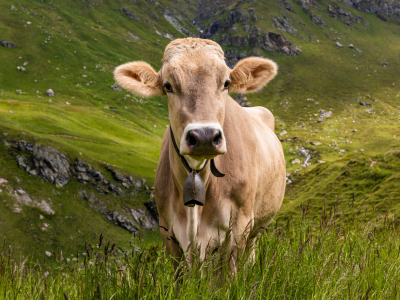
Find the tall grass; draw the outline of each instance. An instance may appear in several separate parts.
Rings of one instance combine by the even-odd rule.
[[[135,247],[130,250],[124,250],[103,241],[103,236],[93,245],[86,243],[86,256],[77,256],[78,261],[68,262],[62,253],[56,253],[58,266],[49,266],[45,260],[34,262],[24,255],[14,260],[11,246],[4,245],[0,259],[0,299],[186,299],[400,299],[400,267],[399,258],[400,252],[399,223],[393,216],[379,215],[369,222],[359,219],[344,224],[335,223],[339,208],[335,206],[328,214],[323,210],[320,216],[309,216],[307,206],[301,206],[303,216],[283,225],[275,224],[259,238],[256,244],[256,255],[254,263],[250,263],[245,254],[237,264],[237,273],[232,276],[226,263],[219,271],[226,279],[217,282],[213,270],[217,253],[208,260],[191,268],[187,267],[185,260],[181,261],[178,269],[174,270],[172,261],[161,247],[135,251]]]

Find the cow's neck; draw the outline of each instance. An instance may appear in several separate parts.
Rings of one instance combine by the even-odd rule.
[[[169,146],[169,155],[170,165],[172,173],[174,183],[176,187],[179,192],[179,196],[176,200],[181,202],[183,206],[183,186],[185,181],[189,174],[188,170],[184,166],[181,161],[179,156],[176,151],[171,140]],[[198,225],[199,221],[199,208],[197,205],[193,207],[189,207],[185,206],[186,213],[187,219],[187,237],[189,241],[189,244],[195,242],[196,238]],[[203,181],[204,182],[206,191],[209,185],[209,182],[211,177],[210,164],[207,164],[204,168],[199,174]]]

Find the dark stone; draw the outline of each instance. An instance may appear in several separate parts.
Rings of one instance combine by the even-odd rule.
[[[59,187],[62,187],[67,184],[70,180],[69,176],[70,174],[69,168],[70,164],[68,157],[61,153],[56,149],[51,147],[38,144],[35,144],[33,148],[33,161],[35,166],[38,171],[38,175],[45,180],[50,183],[55,184]]]
[[[82,190],[78,192],[78,195],[84,199],[87,200],[87,194],[85,190]]]
[[[103,188],[98,185],[95,186],[97,192],[100,194],[107,195],[105,194],[109,194],[109,193],[108,191],[103,189]]]
[[[10,42],[4,40],[0,40],[0,45],[4,46],[2,47],[11,48],[16,48],[16,45]]]
[[[125,13],[126,15],[127,16],[132,19],[138,21],[140,21],[140,18],[138,17],[137,16],[134,12],[131,11],[127,8],[123,6],[122,8],[121,6],[121,11]]]
[[[130,218],[123,214],[118,211],[103,211],[102,213],[107,216],[107,217],[113,224],[122,228],[133,234],[139,230],[139,228]]]
[[[124,89],[116,84],[115,84],[110,87],[114,90],[121,91],[122,93],[123,90]]]
[[[159,20],[158,16],[154,13],[150,13],[150,17],[151,17],[156,20],[159,21]]]
[[[362,106],[371,107],[372,106],[371,103],[367,103],[367,102],[360,101],[359,104]]]
[[[157,221],[159,220],[159,216],[156,203],[154,200],[151,200],[147,202],[144,202],[144,204],[147,209],[150,213]]]
[[[109,186],[109,190],[116,193],[116,194],[121,196],[125,194],[124,193],[121,188],[114,184],[110,183]]]
[[[131,209],[130,211],[133,218],[136,222],[138,224],[144,228],[146,230],[150,230],[153,228],[159,227],[158,226],[158,222],[153,218],[147,214],[146,213],[144,210],[139,208],[140,209]]]
[[[17,162],[19,167],[23,169],[26,169],[27,165],[26,161],[26,157],[23,155],[18,155],[17,158]]]

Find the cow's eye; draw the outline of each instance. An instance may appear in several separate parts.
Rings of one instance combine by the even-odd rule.
[[[173,89],[171,84],[169,82],[165,82],[164,85],[164,87],[167,93],[173,93]]]
[[[226,80],[224,84],[224,90],[227,90],[231,82],[228,80]]]

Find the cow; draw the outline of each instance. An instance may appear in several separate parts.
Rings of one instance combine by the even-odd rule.
[[[271,112],[263,107],[243,108],[230,97],[230,93],[251,93],[259,90],[269,82],[277,73],[278,65],[269,59],[257,57],[251,57],[240,60],[232,70],[226,65],[222,48],[214,41],[196,38],[175,39],[167,45],[162,61],[162,67],[158,73],[147,63],[142,61],[130,62],[117,67],[114,72],[115,80],[124,88],[140,96],[147,97],[167,95],[170,124],[164,135],[155,180],[155,198],[159,215],[159,221],[161,236],[167,252],[176,259],[176,265],[195,244],[201,260],[207,256],[207,249],[225,246],[233,253],[230,264],[235,266],[235,262],[245,249],[249,248],[254,260],[254,244],[257,236],[263,231],[280,209],[283,200],[286,184],[286,165],[281,144],[274,132],[274,118]],[[192,195],[184,195],[188,185],[193,191]],[[205,199],[192,202],[184,197]]]

